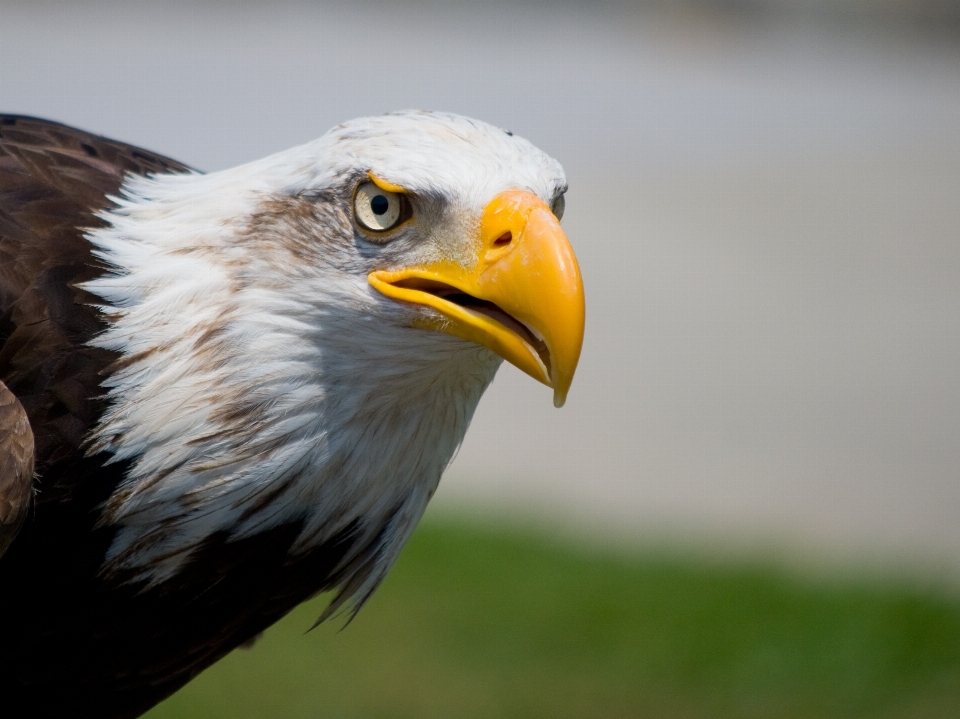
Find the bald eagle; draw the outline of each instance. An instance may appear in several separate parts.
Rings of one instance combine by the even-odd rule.
[[[153,153],[49,121],[0,114],[0,688],[5,714],[18,704],[35,717],[135,717],[314,594],[335,592],[325,614],[357,610],[380,583],[421,516],[503,358],[553,389],[555,405],[562,405],[578,362],[584,327],[584,299],[578,263],[559,223],[567,181],[558,162],[508,131],[456,115],[413,111],[346,122],[311,143],[230,170],[205,174]]]

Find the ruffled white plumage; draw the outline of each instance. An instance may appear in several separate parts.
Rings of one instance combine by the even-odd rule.
[[[371,289],[366,278],[370,258],[357,253],[343,234],[343,210],[316,202],[318,247],[250,222],[275,201],[317,196],[346,177],[369,169],[413,191],[443,197],[445,209],[416,246],[384,250],[383,257],[465,259],[480,210],[497,192],[521,186],[549,200],[565,182],[559,165],[527,142],[487,125],[452,115],[409,113],[357,121],[336,128],[316,142],[226,172],[129,179],[114,209],[102,214],[108,225],[88,236],[113,271],[85,286],[102,299],[111,327],[94,342],[122,356],[106,383],[111,402],[90,447],[132,462],[129,476],[105,507],[104,522],[118,526],[105,569],[129,572],[136,578],[158,583],[176,572],[204,539],[219,531],[241,538],[290,521],[303,523],[293,552],[307,552],[359,520],[358,540],[341,565],[342,586],[361,599],[380,581],[421,516],[501,360],[485,349],[445,334],[409,329],[411,316],[423,311],[388,300]]]

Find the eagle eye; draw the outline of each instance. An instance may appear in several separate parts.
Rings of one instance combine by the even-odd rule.
[[[563,216],[565,208],[565,194],[561,193],[552,201],[551,209],[559,221]]]
[[[381,188],[372,182],[363,182],[356,190],[354,202],[355,217],[362,227],[373,232],[382,232],[393,228],[409,216],[407,211],[408,203],[402,194],[388,191]]]

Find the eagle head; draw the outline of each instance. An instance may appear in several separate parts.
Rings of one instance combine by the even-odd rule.
[[[84,286],[101,299],[108,326],[95,342],[119,357],[105,383],[111,400],[89,449],[131,463],[126,479],[104,507],[103,523],[117,528],[107,564],[148,582],[163,582],[214,532],[244,538],[278,525],[297,523],[297,537],[289,552],[300,555],[349,530],[352,544],[332,580],[344,593],[364,597],[376,586],[418,520],[468,426],[477,402],[503,359],[552,388],[556,407],[563,405],[579,358],[584,328],[584,297],[578,263],[560,224],[567,181],[559,163],[513,133],[451,113],[405,112],[343,123],[312,143],[227,171],[130,177],[90,238],[109,272]]]

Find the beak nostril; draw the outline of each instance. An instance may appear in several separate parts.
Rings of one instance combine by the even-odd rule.
[[[512,242],[513,237],[511,231],[507,231],[495,240],[493,244],[494,247],[502,247],[508,245]]]

